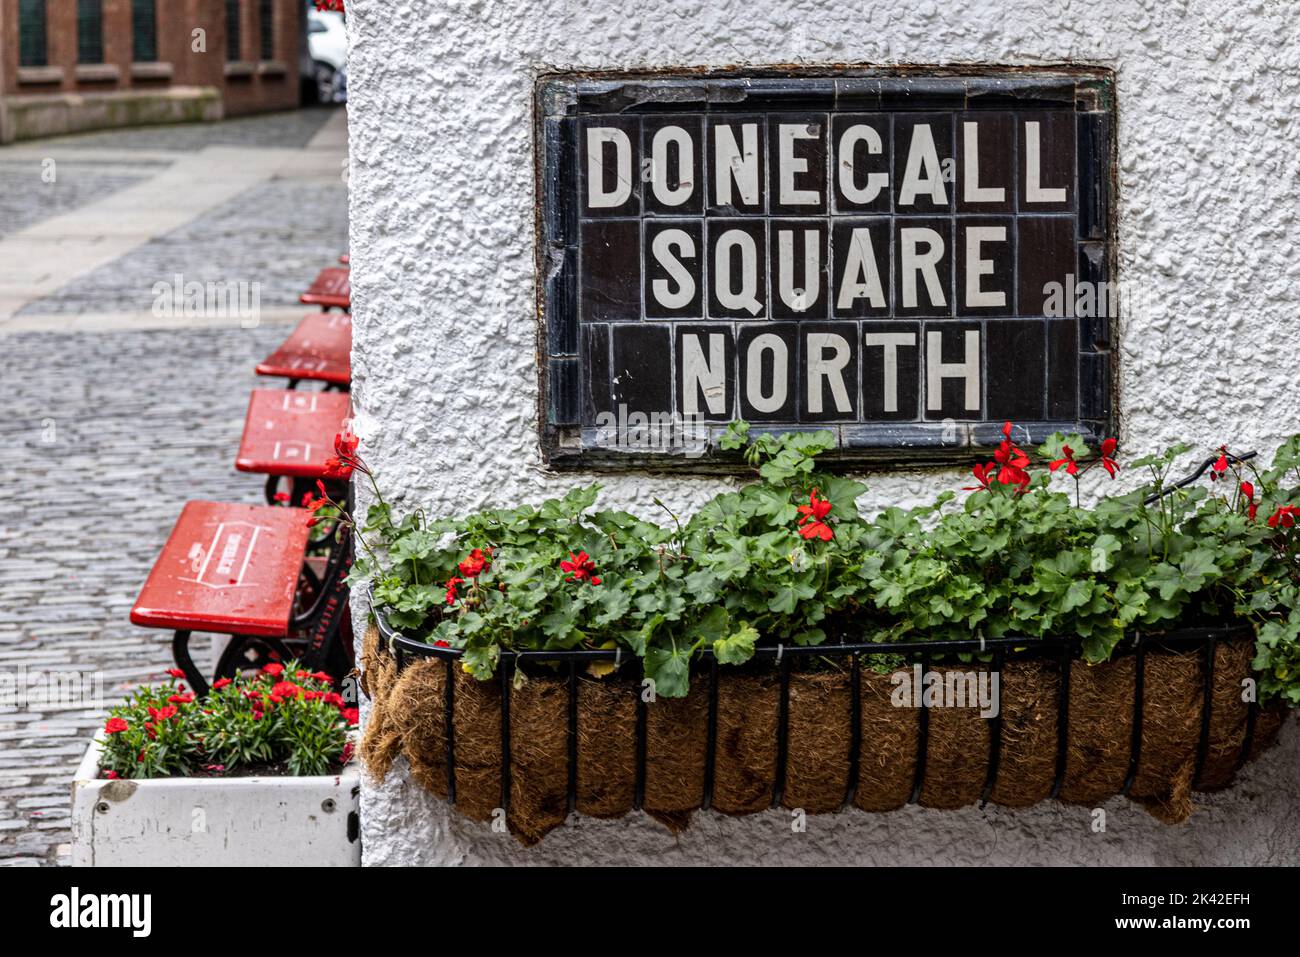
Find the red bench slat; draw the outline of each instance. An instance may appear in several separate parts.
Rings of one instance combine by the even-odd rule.
[[[323,269],[309,287],[300,297],[300,302],[307,304],[350,309],[350,267],[339,266]]]
[[[291,334],[275,351],[255,368],[259,375],[322,381],[350,386],[351,378],[350,362],[352,322],[348,314],[320,312],[306,315]]]
[[[235,466],[239,471],[290,477],[324,478],[326,459],[333,455],[333,439],[351,416],[351,402],[348,393],[286,390],[282,389],[259,389],[252,392]]]
[[[265,636],[285,635],[293,610],[294,597],[307,543],[306,509],[193,501],[187,503],[129,615],[132,623],[148,627]]]

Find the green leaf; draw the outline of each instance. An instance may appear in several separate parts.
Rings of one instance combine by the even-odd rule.
[[[737,665],[752,659],[759,634],[749,623],[742,623],[726,637],[715,640],[713,647],[714,654],[720,664]]]

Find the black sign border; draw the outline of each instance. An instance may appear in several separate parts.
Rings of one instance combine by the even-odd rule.
[[[717,447],[726,425],[711,424],[704,444],[653,452],[614,448],[581,422],[588,399],[581,362],[576,282],[577,193],[548,171],[576,161],[576,145],[564,136],[565,120],[590,114],[652,114],[707,109],[712,113],[824,107],[827,96],[856,110],[906,110],[909,104],[936,109],[1057,109],[1071,101],[1081,116],[1077,135],[1080,281],[1117,283],[1117,119],[1114,72],[1106,68],[1057,65],[1036,67],[750,68],[743,70],[676,70],[544,73],[535,78],[534,119],[536,196],[536,244],[540,444],[544,462],[551,469],[589,471],[669,471],[680,474],[734,472],[742,466],[737,456]],[[829,467],[845,470],[966,464],[986,457],[1002,438],[999,422],[958,422],[953,436],[929,423],[810,425],[807,430],[827,428],[837,433],[837,449],[824,458]],[[1019,442],[1037,444],[1056,431],[1080,433],[1094,447],[1105,437],[1119,437],[1117,350],[1118,307],[1112,303],[1109,316],[1077,319],[1079,339],[1092,343],[1092,351],[1078,350],[1078,419],[1016,423]],[[799,426],[792,424],[752,429],[786,433]],[[1099,177],[1084,176],[1083,170],[1100,170]],[[1101,255],[1088,255],[1094,242]]]

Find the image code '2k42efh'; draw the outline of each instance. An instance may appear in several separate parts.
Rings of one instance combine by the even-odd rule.
[[[1061,429],[1093,437],[1110,431],[1110,326],[1115,310],[1112,273],[1113,88],[1105,72],[1019,71],[971,76],[851,76],[546,79],[539,83],[540,274],[544,283],[544,447],[552,464],[605,464],[647,455],[665,464],[697,458],[725,422],[738,418],[772,428],[833,428],[845,459],[958,458],[999,439],[1003,420],[1022,422],[1029,442]]]

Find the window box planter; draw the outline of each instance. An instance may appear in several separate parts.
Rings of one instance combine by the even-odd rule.
[[[101,734],[92,742],[78,770],[72,788],[73,866],[264,866],[277,862],[299,866],[360,866],[359,773],[355,764],[346,765],[340,774],[315,776],[190,777],[114,780],[100,778],[99,755]]]
[[[910,803],[947,810],[987,801],[1020,808],[1051,798],[1088,807],[1123,793],[1169,824],[1187,820],[1192,810],[1191,793],[1228,787],[1240,766],[1274,742],[1286,710],[1242,702],[1241,681],[1249,675],[1253,644],[1250,628],[1198,629],[1138,639],[1109,662],[1088,666],[1069,640],[987,642],[992,662],[963,664],[951,656],[958,651],[979,651],[980,641],[762,649],[747,666],[721,668],[706,655],[686,697],[644,702],[636,662],[621,662],[616,674],[599,680],[586,673],[590,661],[613,659],[616,651],[503,653],[497,680],[477,681],[459,669],[457,652],[402,638],[375,608],[377,624],[366,637],[363,686],[374,703],[361,751],[371,773],[382,778],[398,755],[406,758],[414,781],[473,820],[491,820],[504,810],[509,829],[524,845],[538,842],[573,811],[607,819],[642,810],[674,829],[685,828],[697,809],[742,816],[775,806],[822,814],[846,808],[886,812]],[[875,656],[902,652],[935,674],[999,672],[1000,712],[983,718],[977,708],[895,706],[894,693],[913,676],[872,669]]]

